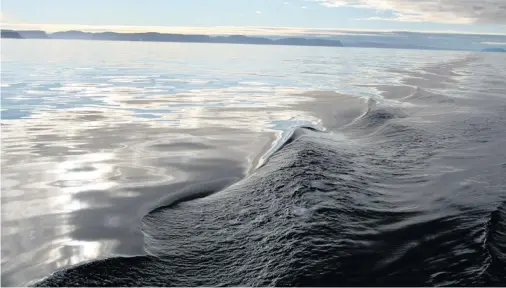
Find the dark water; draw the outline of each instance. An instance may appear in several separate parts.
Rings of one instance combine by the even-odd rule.
[[[311,92],[304,95],[315,99],[311,104],[294,104],[294,109],[302,109],[322,120],[325,131],[309,127],[299,127],[260,167],[239,180],[222,178],[172,191],[141,219],[146,256],[116,257],[90,262],[57,272],[36,284],[42,286],[340,286],[398,285],[417,286],[505,286],[506,280],[506,87],[502,73],[478,79],[471,74],[465,88],[454,81],[462,67],[493,66],[477,55],[426,67],[421,71],[400,71],[404,76],[399,85],[377,86],[385,100],[379,101],[330,92]],[[438,93],[434,88],[443,89],[457,86],[451,93]],[[472,86],[473,93],[465,93]]]

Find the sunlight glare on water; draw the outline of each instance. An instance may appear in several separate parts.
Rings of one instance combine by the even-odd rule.
[[[458,52],[312,47],[288,47],[205,44],[153,43],[42,40],[2,40],[2,152],[2,285],[27,285],[60,269],[87,261],[120,255],[128,256],[145,254],[140,220],[159,199],[190,184],[229,178],[231,183],[244,177],[290,136],[289,132],[300,125],[326,129],[320,117],[301,108],[315,100],[305,94],[309,91],[331,91],[352,96],[369,98],[401,107],[412,107],[395,99],[383,99],[394,86],[401,86],[407,71],[413,73],[407,85],[414,89],[433,72],[429,68],[445,61],[462,59],[468,56],[468,52]],[[464,67],[434,91],[462,97],[483,89],[483,84]],[[305,215],[305,207],[293,210],[299,215]],[[422,68],[429,72],[424,76],[419,72]]]

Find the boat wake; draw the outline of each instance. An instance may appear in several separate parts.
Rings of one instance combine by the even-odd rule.
[[[142,228],[144,235],[146,256],[112,258],[88,263],[57,272],[35,285],[40,286],[350,286],[447,286],[497,286],[505,283],[506,245],[506,164],[505,100],[492,98],[452,97],[431,91],[413,76],[405,81],[418,84],[413,93],[392,98],[398,105],[328,92],[314,92],[313,112],[321,118],[327,131],[301,127],[253,173],[238,181],[227,179],[190,187],[170,194],[143,217]],[[433,71],[448,76],[452,70],[476,60],[447,64]]]

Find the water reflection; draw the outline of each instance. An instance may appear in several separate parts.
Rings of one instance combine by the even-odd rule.
[[[28,41],[2,41],[2,257],[2,285],[25,285],[58,269],[89,260],[115,255],[135,255],[144,253],[139,220],[159,199],[190,184],[221,179],[228,181],[241,178],[259,163],[262,154],[276,147],[276,139],[283,139],[292,126],[318,124],[320,120],[293,106],[311,100],[300,93],[310,90],[327,89],[365,96],[378,94],[370,87],[357,86],[371,77],[386,83],[396,82],[399,75],[382,73],[389,61],[378,62],[376,55],[367,49],[362,55],[343,49],[337,55],[334,49],[326,49],[226,46],[227,53],[223,53],[223,45],[211,45],[95,42],[77,41],[37,41],[36,47]],[[419,65],[417,61],[430,59],[436,62],[443,56],[428,57],[407,51],[397,64],[405,68]],[[359,60],[364,66],[350,64]]]

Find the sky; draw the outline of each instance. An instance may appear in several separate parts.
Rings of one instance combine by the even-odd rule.
[[[214,34],[256,34],[260,35],[289,34],[337,34],[352,31],[400,31],[484,34],[506,34],[506,0],[1,0],[1,24],[3,29],[39,29],[51,32],[69,30],[135,32],[142,31]]]

